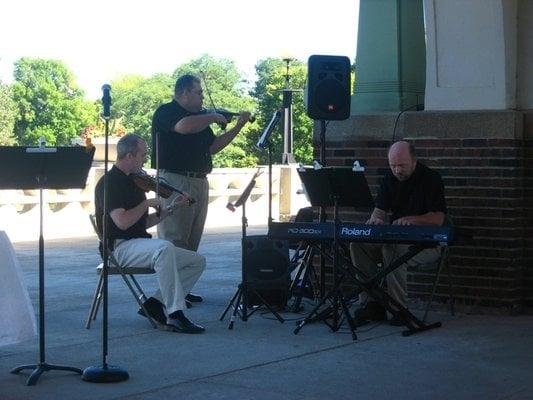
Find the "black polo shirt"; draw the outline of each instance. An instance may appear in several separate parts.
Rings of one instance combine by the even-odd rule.
[[[177,101],[173,100],[169,103],[163,104],[155,111],[152,122],[152,168],[156,167],[155,147],[156,133],[160,134],[159,143],[159,168],[173,172],[186,171],[204,173],[210,173],[212,169],[212,157],[209,149],[215,139],[215,135],[209,126],[200,132],[191,134],[181,134],[174,131],[174,127],[178,121],[187,116],[194,115],[179,105]]]
[[[115,209],[120,208],[127,210],[135,207],[146,199],[145,193],[137,186],[131,178],[114,165],[107,174],[108,200],[107,208],[108,214]],[[108,237],[111,241],[117,239],[150,238],[152,236],[146,232],[146,221],[148,213],[147,211],[137,222],[126,230],[122,230],[115,225],[110,217],[108,221]],[[102,230],[101,223],[103,214],[104,184],[104,176],[98,182],[95,188],[95,213],[100,232]]]
[[[442,179],[439,173],[418,162],[410,178],[405,181],[399,181],[389,170],[383,179],[379,188],[375,204],[376,208],[392,213],[391,220],[392,221],[405,216],[423,215],[429,212],[447,212],[444,194],[444,187]]]

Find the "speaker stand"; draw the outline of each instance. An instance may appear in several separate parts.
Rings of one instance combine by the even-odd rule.
[[[257,290],[249,287],[247,276],[247,267],[246,236],[246,229],[248,225],[246,214],[246,201],[251,191],[255,184],[255,175],[235,205],[242,205],[242,237],[241,241],[242,257],[242,280],[238,287],[238,289],[221,315],[219,319],[221,322],[231,307],[233,307],[233,310],[228,329],[232,330],[238,314],[242,321],[246,322],[250,316],[254,313],[263,305],[275,316],[280,323],[284,323],[284,320],[260,294]],[[256,308],[249,312],[248,305],[248,295],[252,293],[259,299],[261,304],[256,306]]]

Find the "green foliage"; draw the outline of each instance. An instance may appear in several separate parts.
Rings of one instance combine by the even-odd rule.
[[[286,86],[286,65],[284,61],[271,58],[259,61],[256,66],[257,80],[249,94],[249,83],[244,81],[234,62],[227,59],[216,59],[207,55],[178,66],[171,75],[161,73],[148,78],[135,75],[125,75],[112,82],[112,113],[110,127],[111,133],[135,132],[151,143],[151,120],[156,107],[171,100],[176,77],[190,72],[202,78],[205,96],[204,104],[205,108],[222,108],[234,112],[242,110],[253,111],[257,122],[247,124],[233,142],[213,158],[215,167],[248,167],[267,162],[267,152],[256,150],[255,144],[275,111],[282,107],[283,90]],[[44,136],[48,145],[64,145],[83,133],[89,137],[103,135],[103,124],[99,114],[102,105],[99,100],[92,103],[84,100],[84,93],[77,87],[73,75],[61,61],[23,58],[15,64],[15,78],[11,96],[8,88],[0,83],[0,143],[13,143],[17,141],[22,145],[35,145],[39,137]],[[293,94],[293,153],[298,162],[309,163],[312,159],[312,132],[313,122],[306,116],[302,90]],[[299,61],[293,61],[290,66],[290,89],[304,89],[307,65]],[[273,162],[280,162],[283,149],[283,119],[271,139],[273,146]],[[219,128],[213,125],[216,134],[220,133]]]
[[[11,93],[9,86],[4,84],[0,81],[0,145],[13,145],[17,142],[13,134],[13,131],[15,119],[15,105],[12,98]]]
[[[120,118],[127,132],[136,133],[145,139],[150,147],[151,141],[151,128],[152,116],[158,106],[171,100],[175,81],[169,74],[158,74],[148,78],[144,78],[140,76],[128,75],[112,82],[112,96],[113,100],[112,117],[116,118]]]
[[[266,126],[272,117],[273,112],[283,106],[283,90],[286,86],[286,63],[282,60],[270,58],[259,61],[256,65],[257,80],[252,94],[258,101],[258,121],[260,126]],[[293,153],[297,162],[308,163],[312,162],[312,135],[313,123],[306,113],[303,100],[303,89],[305,85],[307,69],[305,64],[299,61],[291,61],[289,73],[290,73],[289,88],[293,90],[302,90],[293,94]],[[280,121],[276,130],[271,137],[273,159],[275,163],[281,161],[283,150],[283,121]],[[260,161],[266,164],[268,155],[266,151],[260,154]]]
[[[84,99],[84,93],[76,84],[73,75],[61,61],[38,59],[22,58],[15,63],[13,91],[13,96],[18,112],[14,132],[20,144],[25,145],[35,145],[41,136],[45,138],[47,145],[69,145],[72,138],[76,138],[81,132],[94,118],[96,111],[96,106]]]

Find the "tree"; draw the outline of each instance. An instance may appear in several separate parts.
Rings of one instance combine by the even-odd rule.
[[[13,134],[13,131],[15,119],[15,105],[12,98],[11,93],[9,86],[4,84],[0,80],[0,145],[13,145],[17,142]]]
[[[260,61],[256,64],[257,80],[252,93],[258,102],[258,120],[260,126],[266,126],[270,120],[274,112],[283,106],[283,90],[286,85],[286,63],[279,59],[268,58]],[[293,151],[296,161],[304,163],[311,163],[313,155],[312,137],[313,121],[306,115],[303,99],[303,91],[293,93]],[[307,65],[299,61],[292,61],[290,68],[290,89],[303,89],[305,85]],[[271,138],[273,157],[274,161],[281,161],[283,149],[283,124],[279,123],[277,130],[272,134]],[[265,151],[260,156],[262,162],[266,162],[267,155]]]
[[[78,88],[73,75],[61,61],[40,59],[22,58],[15,63],[13,90],[13,98],[17,111],[14,132],[19,143],[23,145],[36,145],[40,137],[44,137],[48,145],[69,145],[72,138],[79,136],[85,126],[93,122],[97,113],[96,105],[84,99],[84,92]]]
[[[129,132],[138,134],[146,140],[147,144],[151,147],[151,128],[152,116],[158,106],[169,101],[172,97],[174,83],[174,79],[168,74],[158,74],[149,78],[145,78],[141,76],[128,75],[112,82],[112,96],[113,100],[112,115],[116,118],[121,118],[125,128]]]

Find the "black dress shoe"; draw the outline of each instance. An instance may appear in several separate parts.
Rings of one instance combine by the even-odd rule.
[[[165,325],[167,320],[166,315],[164,309],[164,305],[158,300],[150,296],[143,304],[149,315],[153,320],[160,324]],[[146,317],[143,309],[139,307],[138,314],[144,317]]]
[[[386,312],[383,306],[378,303],[373,301],[369,301],[365,306],[355,310],[354,315],[354,321],[357,326],[361,326],[366,324],[372,321],[382,321],[386,320]]]
[[[166,327],[170,330],[174,332],[193,334],[197,334],[205,332],[205,328],[199,325],[195,324],[187,318],[185,316],[182,311],[176,311],[178,312],[172,313],[172,317],[167,318]]]
[[[201,296],[192,294],[193,293],[190,293],[185,296],[185,299],[190,302],[202,302],[203,300],[203,298]]]

